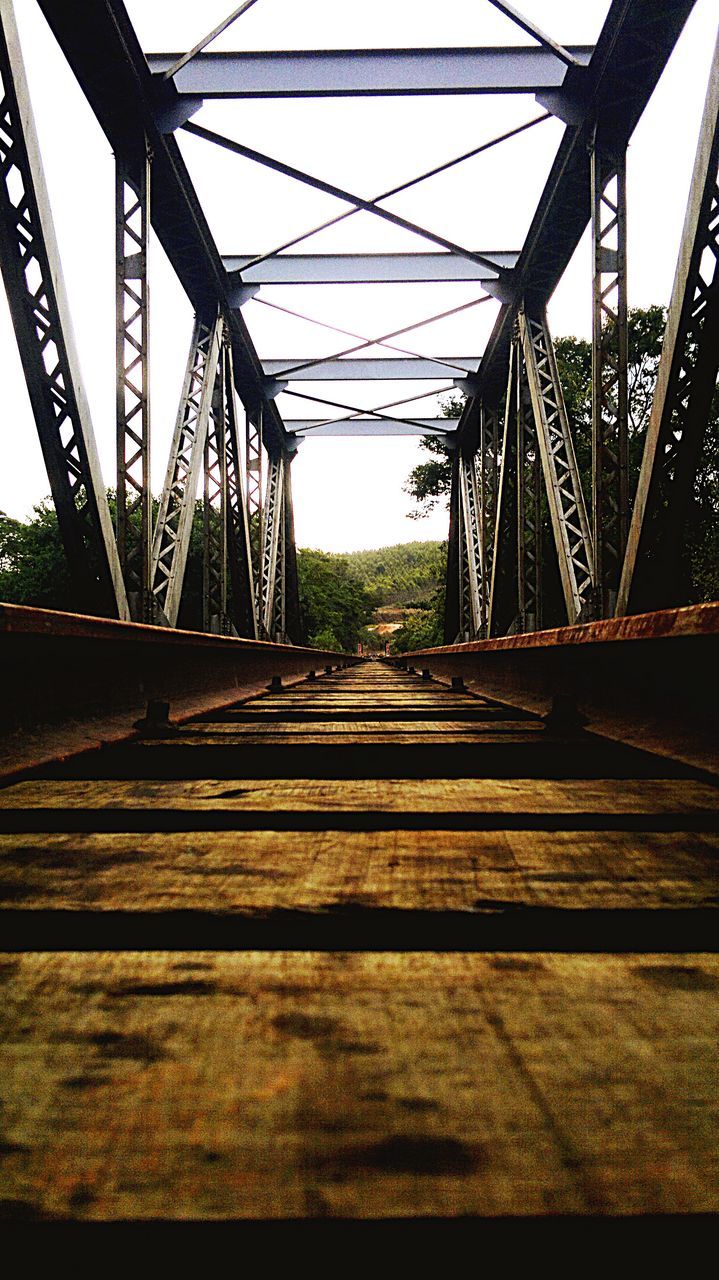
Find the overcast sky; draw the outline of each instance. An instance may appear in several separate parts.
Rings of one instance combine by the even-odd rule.
[[[194,120],[362,196],[372,197],[536,115],[539,108],[531,95],[463,97],[209,102]],[[114,485],[114,258],[113,163],[110,149],[33,0],[15,2],[79,350],[106,482]],[[631,144],[628,161],[630,306],[668,302],[716,28],[717,0],[699,0]],[[292,467],[298,544],[343,550],[446,535],[446,512],[412,522],[402,485],[418,457],[418,442],[411,439],[305,441]],[[215,50],[528,44],[529,38],[482,0],[367,0],[343,5],[333,0],[260,0],[212,46]],[[386,207],[470,249],[520,249],[564,128],[553,118],[519,138],[396,197]],[[347,208],[335,200],[180,132],[180,145],[221,253],[263,253]],[[261,298],[370,337],[481,296],[480,285],[263,287]],[[192,323],[190,307],[156,241],[151,246],[152,469],[155,492],[162,484]],[[4,400],[0,510],[23,518],[49,491],[4,295],[0,294]],[[228,14],[232,0],[129,0],[127,7],[145,51],[184,51]],[[243,311],[261,358],[329,356],[343,346],[336,335],[252,301]],[[420,355],[480,356],[497,313],[494,301],[410,334],[401,343]],[[433,246],[365,212],[299,246],[305,252],[424,251]],[[594,43],[608,8],[608,0],[525,0],[517,6],[561,43]],[[589,336],[591,316],[590,244],[585,236],[549,308],[553,333]],[[433,383],[311,383],[304,390],[369,408],[433,387]],[[330,417],[318,406],[282,395],[277,402],[284,417]],[[433,417],[437,401],[425,398],[401,411]],[[375,347],[362,354],[390,354]]]

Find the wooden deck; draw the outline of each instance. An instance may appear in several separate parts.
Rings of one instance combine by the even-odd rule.
[[[719,1209],[719,956],[719,790],[712,774],[585,731],[565,739],[550,733],[537,715],[375,663],[368,663],[242,703],[158,736],[76,758],[0,790],[0,899],[3,1001],[0,1213],[22,1220],[486,1219],[718,1213]]]

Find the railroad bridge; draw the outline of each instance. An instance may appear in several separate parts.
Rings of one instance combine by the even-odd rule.
[[[527,40],[507,47],[218,53],[207,47],[257,1],[247,0],[188,52],[144,52],[121,0],[36,0],[115,155],[117,512],[112,522],[74,339],[59,253],[12,2],[0,0],[0,266],[74,591],[71,613],[0,605],[4,681],[0,819],[3,1016],[0,1178],[3,1216],[27,1222],[221,1222],[366,1226],[392,1221],[408,1242],[430,1224],[481,1233],[553,1223],[696,1221],[717,1211],[718,841],[717,604],[686,604],[681,545],[719,367],[719,44],[713,60],[687,204],[658,375],[636,490],[628,484],[627,147],[693,7],[692,0],[612,0],[595,46],[565,46],[512,5],[488,0]],[[207,99],[526,94],[540,105],[511,135],[559,119],[562,139],[521,249],[480,252],[400,216],[387,203],[412,181],[368,199],[255,150],[194,120]],[[378,662],[306,646],[299,602],[291,478],[293,457],[305,437],[440,434],[452,456],[444,646]],[[246,316],[277,285],[476,281],[497,312],[485,351],[430,359],[405,349],[403,333],[357,335],[328,357],[261,360]],[[342,213],[262,254],[220,255],[177,142],[186,133],[338,199]],[[150,495],[149,236],[156,235],[196,313],[160,504]],[[546,308],[588,226],[591,230],[592,487],[584,492]],[[466,394],[461,419],[418,418],[397,401],[368,410],[316,395],[326,418],[283,418],[277,401],[310,382],[444,379]],[[423,239],[423,253],[304,253],[298,245],[359,210]],[[203,633],[177,629],[197,491],[204,495]],[[507,132],[415,178],[416,183],[507,141]],[[547,630],[544,592],[551,581],[562,613]]]

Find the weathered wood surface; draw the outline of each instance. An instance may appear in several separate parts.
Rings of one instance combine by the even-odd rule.
[[[326,911],[336,907],[414,911],[476,911],[515,905],[614,910],[719,906],[719,835],[711,833],[521,831],[456,832],[430,829],[425,831],[288,831],[34,834],[0,836],[0,906],[28,909],[80,910],[89,907],[117,911],[209,910],[236,913],[266,912],[272,910]]]
[[[210,780],[60,780],[50,779],[25,781],[0,790],[0,825],[17,810],[121,810],[118,821],[132,809],[190,810],[203,813],[302,814],[328,815],[347,812],[376,815],[492,815],[528,819],[535,815],[647,815],[678,815],[690,821],[697,817],[712,817],[719,826],[719,790],[706,782],[684,779],[610,780],[600,779],[426,779],[362,779],[337,781],[306,778],[270,780],[238,779],[235,784]]]
[[[5,963],[4,1040],[0,1058],[5,1097],[2,1178],[3,1194],[30,1213],[94,1219],[427,1215],[622,1214],[719,1211],[718,1108],[719,964],[715,956],[663,957],[368,955],[150,954],[25,956]]]
[[[718,1212],[719,958],[714,954],[719,903],[719,789],[700,775],[583,735],[558,747],[540,721],[497,703],[368,663],[201,718],[174,736],[103,754],[0,790],[0,930],[5,938],[0,1146],[0,1214],[32,1218],[125,1219],[473,1216]],[[408,776],[410,754],[429,740],[439,768],[443,747],[486,776]],[[517,747],[532,776],[492,777],[492,756]],[[299,763],[351,760],[357,776],[299,775]],[[187,756],[226,762],[215,775],[183,777]],[[392,749],[393,776],[372,777],[373,760]],[[277,755],[299,762],[295,776],[270,776]],[[253,759],[262,776],[231,771]]]

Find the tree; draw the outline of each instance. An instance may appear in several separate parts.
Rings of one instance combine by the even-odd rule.
[[[370,620],[375,602],[373,595],[351,570],[345,557],[317,550],[301,549],[298,553],[298,567],[300,602],[308,643],[317,647],[355,651],[362,628]]]
[[[685,536],[685,597],[688,603],[719,598],[719,391],[714,398],[688,517]],[[631,309],[629,315],[629,379],[628,474],[630,496],[635,493],[656,380],[667,313],[661,306],[652,307]],[[557,363],[574,440],[578,465],[586,499],[591,493],[591,343],[569,335],[555,340]],[[449,496],[452,470],[451,454],[440,437],[424,437],[419,444],[431,459],[417,465],[410,474],[404,489],[417,503],[412,518],[422,518]],[[460,417],[462,403],[454,398],[444,403],[444,412],[447,417]]]

